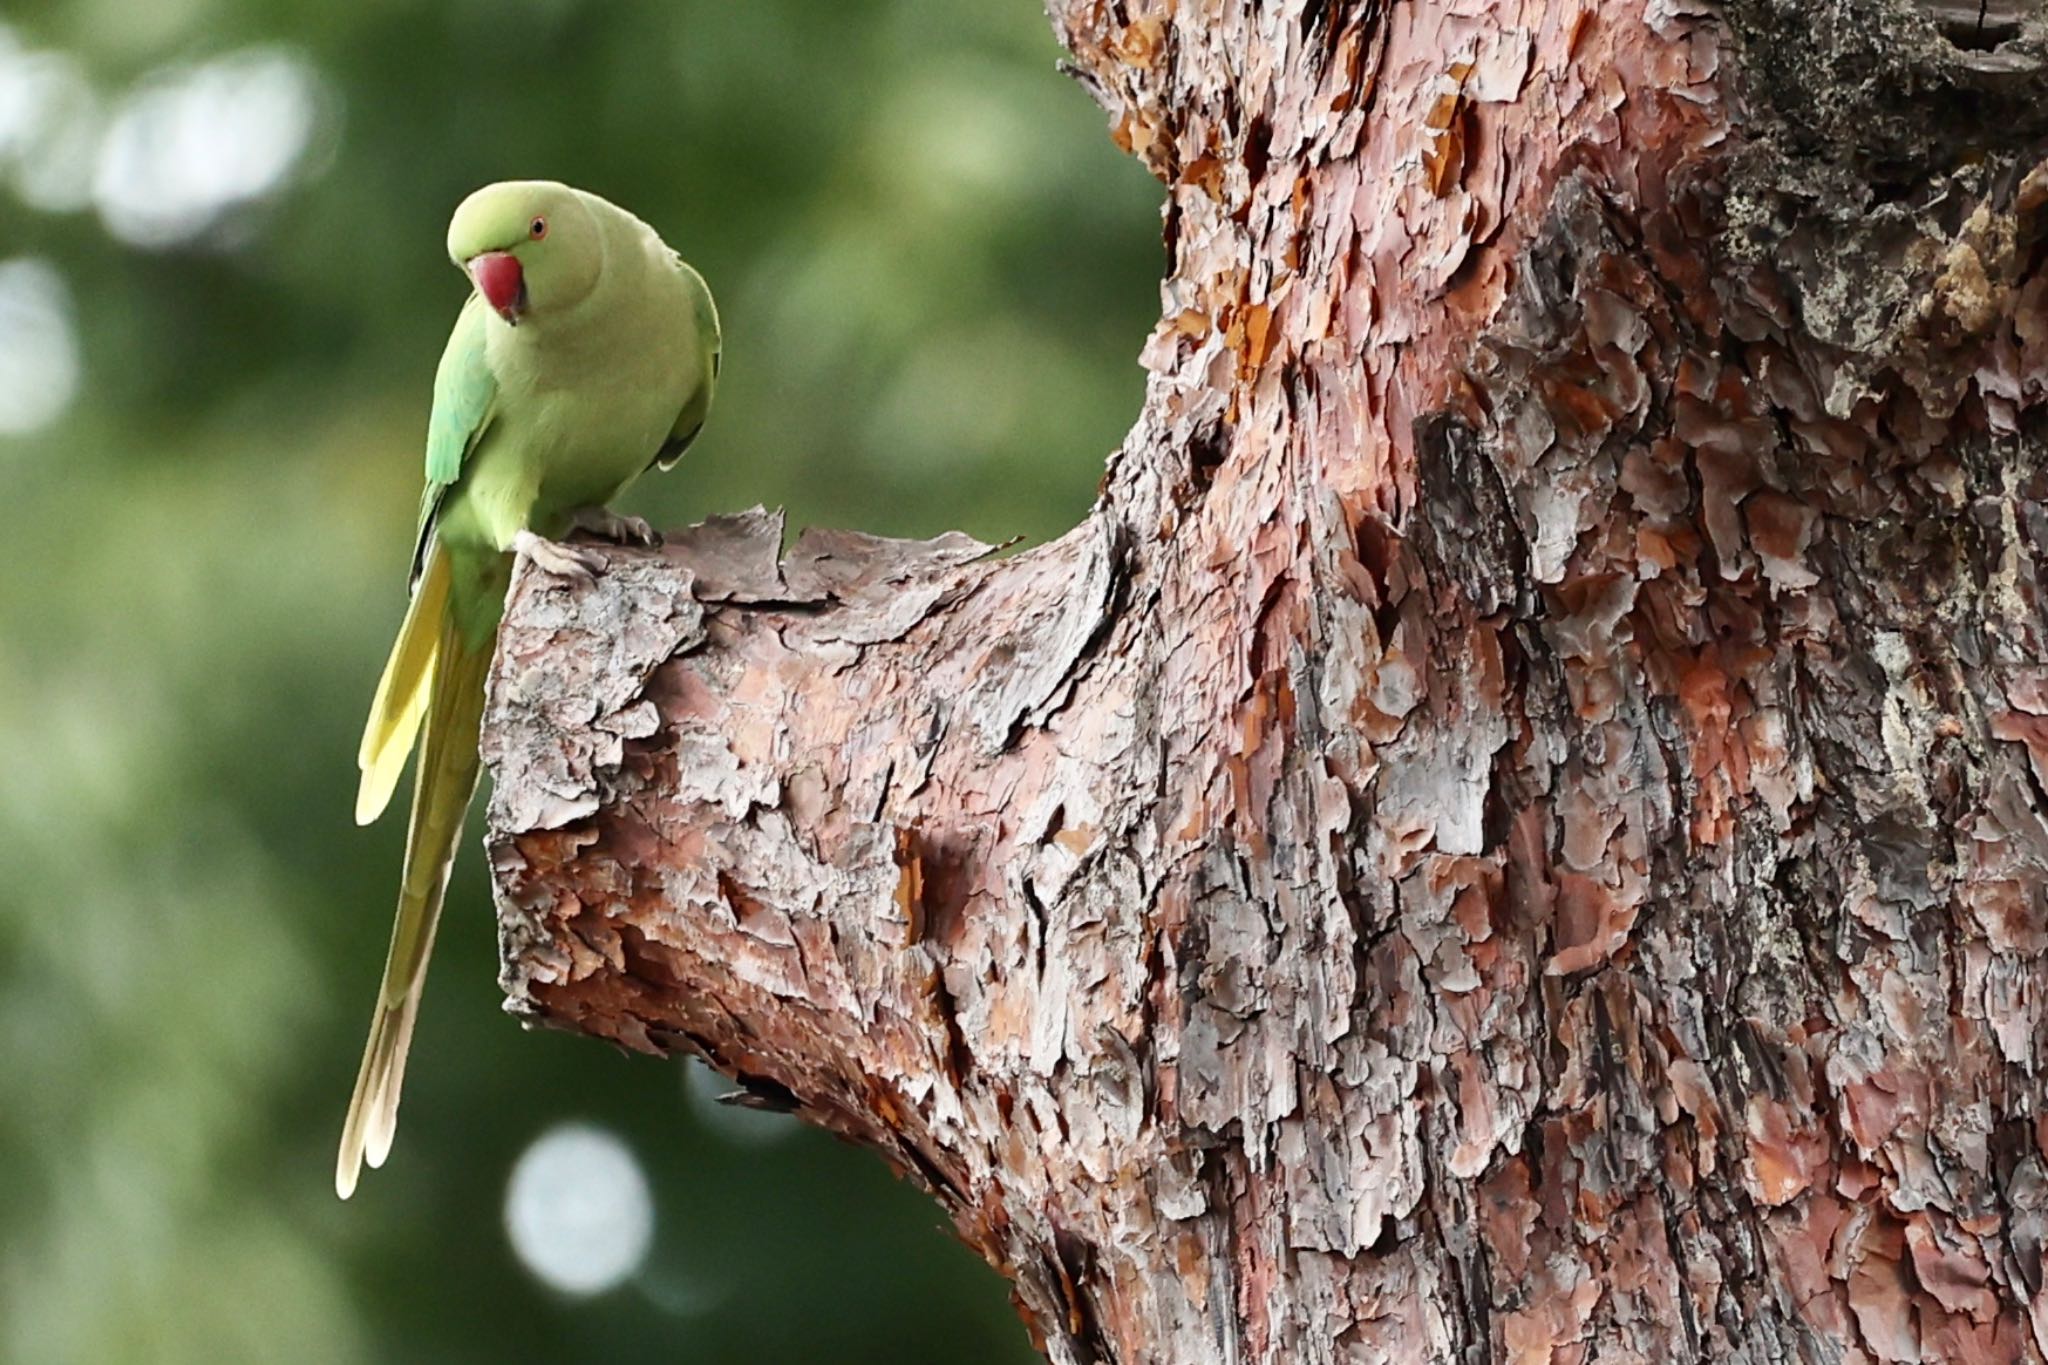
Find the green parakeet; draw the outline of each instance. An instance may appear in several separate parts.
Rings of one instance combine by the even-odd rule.
[[[368,824],[386,808],[417,734],[421,747],[396,919],[368,1041],[344,1127],[336,1171],[337,1194],[351,1195],[363,1160],[381,1166],[392,1143],[405,1063],[454,850],[479,774],[478,737],[486,673],[515,553],[525,553],[550,572],[590,576],[604,567],[597,551],[551,543],[574,527],[647,538],[645,526],[610,516],[602,507],[644,471],[676,462],[705,421],[719,367],[720,333],[714,303],[703,279],[639,219],[599,197],[555,182],[495,183],[461,203],[448,227],[447,252],[474,284],[437,368],[426,450],[426,483],[412,563],[410,605],[375,694],[359,754],[358,822]]]

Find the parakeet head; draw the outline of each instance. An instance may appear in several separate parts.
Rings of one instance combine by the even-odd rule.
[[[458,206],[449,226],[447,242],[450,258],[469,275],[478,294],[510,325],[556,313],[580,301],[594,286],[603,263],[603,244],[595,217],[578,192],[555,181],[499,182],[475,191]]]

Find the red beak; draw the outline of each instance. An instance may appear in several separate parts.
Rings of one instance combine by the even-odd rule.
[[[508,252],[494,251],[475,256],[467,264],[467,269],[477,291],[508,324],[516,325],[526,306],[526,294],[520,262]]]

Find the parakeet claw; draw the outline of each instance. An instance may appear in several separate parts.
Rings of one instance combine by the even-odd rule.
[[[515,553],[527,557],[544,571],[557,577],[592,583],[609,569],[609,563],[602,553],[592,549],[547,541],[527,530],[520,530],[515,534],[512,547]]]
[[[602,505],[579,508],[571,516],[571,529],[614,543],[656,547],[662,543],[662,537],[642,518],[617,514]]]

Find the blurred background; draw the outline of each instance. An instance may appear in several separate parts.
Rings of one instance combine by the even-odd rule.
[[[1077,520],[1142,394],[1136,353],[1156,311],[1158,188],[1108,141],[1099,111],[1054,69],[1057,50],[1034,0],[358,0],[11,0],[0,14],[0,1200],[0,1358],[10,1362],[1023,1361],[1033,1358],[1002,1283],[875,1159],[784,1119],[716,1107],[717,1077],[553,1033],[526,1033],[499,1011],[491,914],[472,832],[452,890],[393,1161],[343,1206],[330,1189],[334,1147],[388,933],[403,821],[353,828],[354,744],[402,604],[432,370],[466,284],[441,255],[447,213],[480,182],[558,176],[608,195],[652,221],[712,282],[726,317],[725,378],[708,431],[678,472],[643,482],[624,507],[669,525],[758,502],[786,505],[793,523],[1047,539]]]

